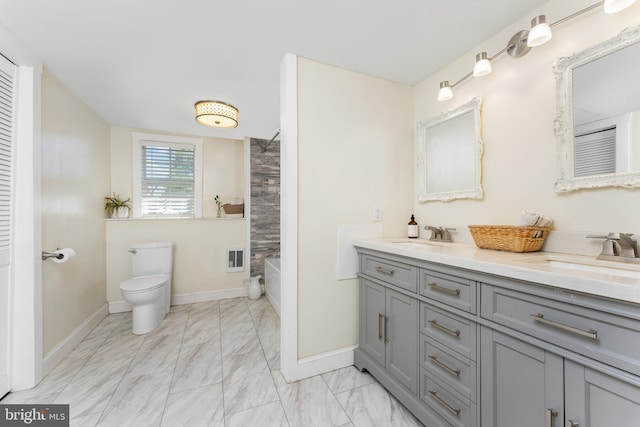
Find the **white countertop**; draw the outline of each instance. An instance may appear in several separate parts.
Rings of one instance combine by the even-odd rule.
[[[480,249],[474,245],[463,243],[453,243],[433,242],[423,239],[391,238],[387,239],[361,240],[354,242],[354,246],[447,265],[510,278],[532,282],[569,290],[626,301],[640,304],[640,265],[629,265],[619,262],[599,262],[612,268],[606,272],[597,271],[598,266],[591,271],[582,271],[583,266],[595,260],[595,257],[552,253],[548,252],[518,253]],[[543,261],[556,258],[564,260],[563,267],[551,266]],[[577,262],[577,269],[566,268],[571,264],[565,261]],[[616,268],[620,268],[620,273],[616,274]]]

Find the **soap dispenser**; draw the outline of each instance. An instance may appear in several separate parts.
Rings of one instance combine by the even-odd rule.
[[[415,220],[415,216],[412,214],[410,220],[408,224],[408,229],[407,234],[408,238],[418,238],[419,232],[418,224]]]

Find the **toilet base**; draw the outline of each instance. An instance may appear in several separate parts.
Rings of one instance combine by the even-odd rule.
[[[156,329],[160,325],[166,314],[164,306],[157,304],[134,305],[132,309],[132,333],[136,335],[142,335],[150,332]]]

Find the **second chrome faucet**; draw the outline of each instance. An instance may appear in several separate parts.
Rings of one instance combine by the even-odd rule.
[[[454,231],[457,229],[453,228],[441,227],[425,226],[424,229],[432,232],[429,240],[436,241],[448,242],[452,242],[451,234],[450,231]]]

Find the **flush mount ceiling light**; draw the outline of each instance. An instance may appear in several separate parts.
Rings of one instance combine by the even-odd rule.
[[[615,13],[623,10],[635,3],[636,0],[606,0],[594,4],[586,8],[552,23],[547,25],[545,15],[540,15],[531,20],[531,30],[522,30],[513,35],[509,41],[506,47],[489,58],[486,52],[482,52],[476,55],[476,61],[473,71],[464,76],[455,83],[451,84],[446,80],[441,82],[437,100],[442,101],[453,99],[453,88],[467,79],[472,76],[477,77],[489,74],[492,70],[491,62],[497,57],[506,52],[511,57],[518,58],[528,53],[532,47],[540,46],[548,41],[552,38],[552,28],[598,7],[604,6],[604,13]]]
[[[235,128],[238,124],[238,109],[233,106],[220,101],[198,101],[195,105],[196,121],[201,124],[207,126],[219,128]]]

